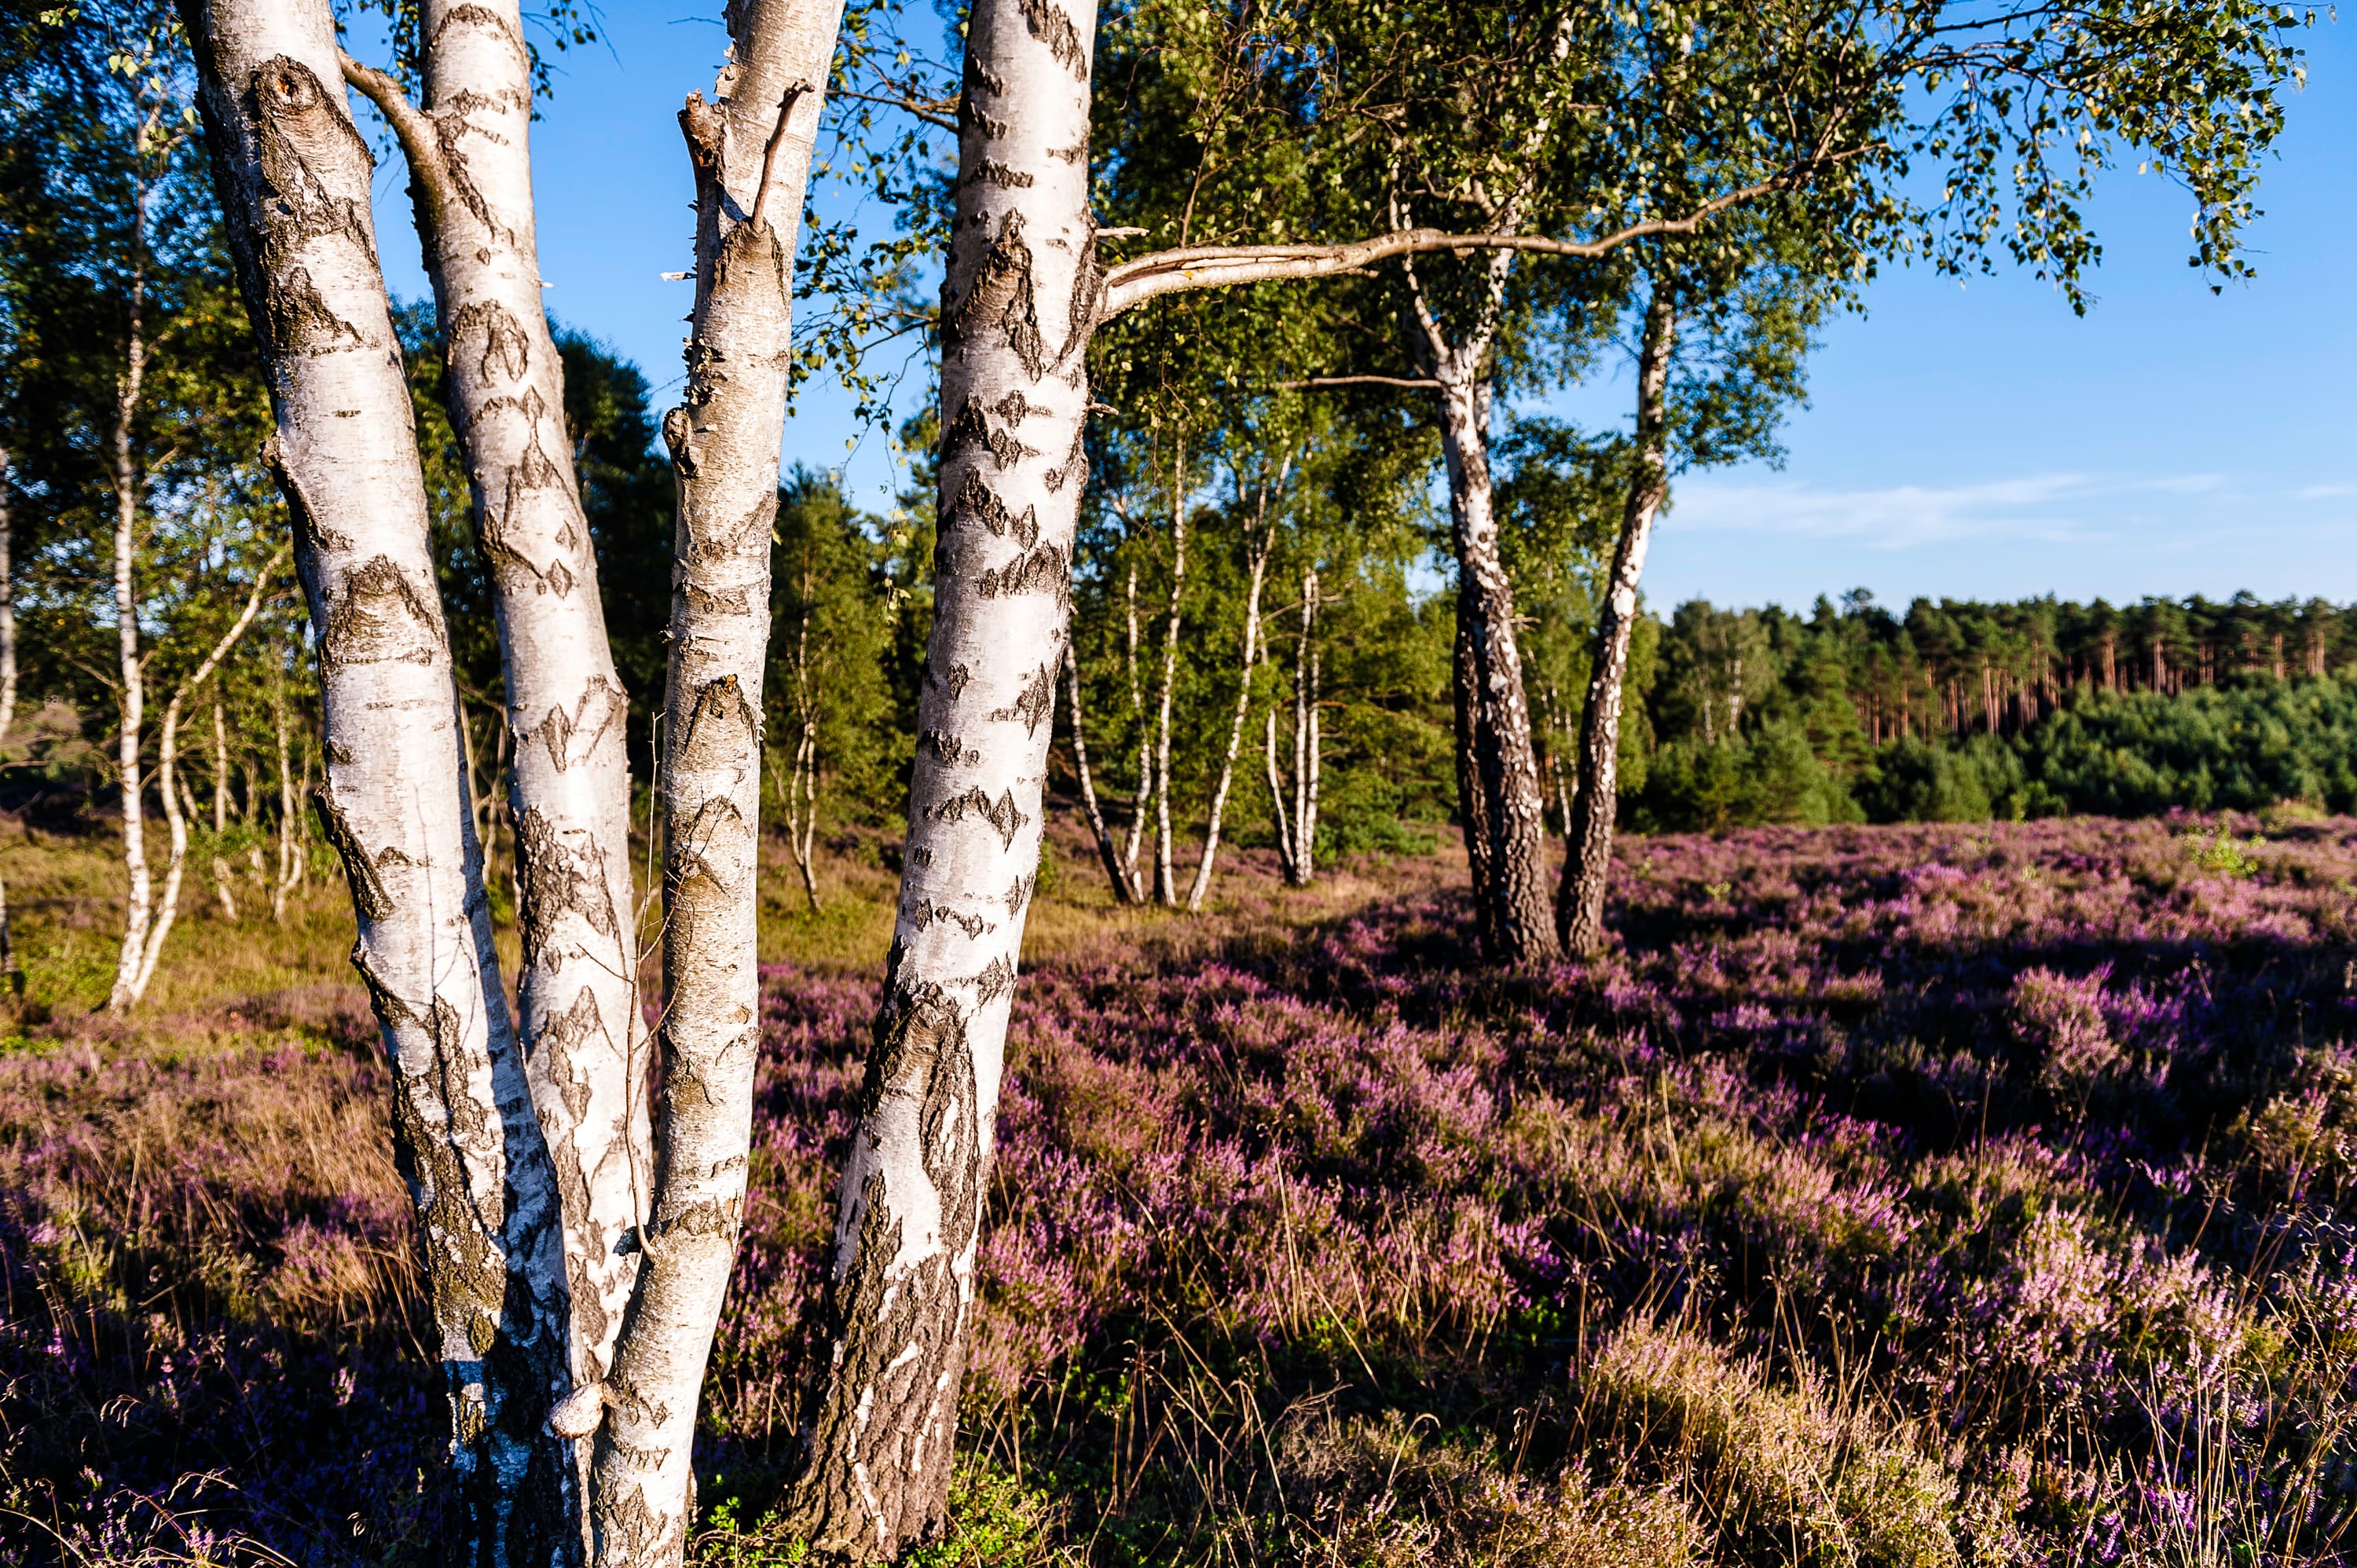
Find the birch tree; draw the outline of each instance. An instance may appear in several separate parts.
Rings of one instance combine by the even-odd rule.
[[[1089,200],[1089,86],[1095,10],[1088,0],[983,0],[967,16],[958,167],[942,311],[941,435],[934,619],[927,649],[900,890],[877,1035],[841,1187],[841,1207],[822,1315],[826,1352],[804,1432],[805,1463],[789,1509],[792,1525],[817,1551],[879,1560],[939,1530],[947,1496],[1008,1014],[1039,854],[1042,793],[1058,672],[1063,662],[1089,392],[1086,357],[1103,288]]]
[[[479,1562],[567,1563],[580,1554],[574,1462],[546,1418],[569,1384],[561,1204],[505,1004],[462,780],[448,642],[435,582],[409,402],[378,261],[368,199],[372,161],[342,99],[334,18],[324,0],[188,0],[183,14],[195,59],[204,124],[240,284],[258,341],[278,431],[268,454],[292,520],[295,553],[317,640],[327,759],[318,808],[350,882],[359,931],[353,961],[369,990],[393,1074],[393,1145],[415,1206],[433,1329],[451,1418],[451,1459],[465,1523],[451,1555]]]
[[[583,1386],[554,1419],[566,1436],[594,1436],[592,1513],[595,1561],[618,1568],[681,1562],[693,1517],[693,1445],[699,1391],[729,1276],[744,1208],[760,1012],[756,948],[764,680],[770,629],[770,553],[788,379],[791,272],[815,135],[841,13],[841,0],[750,0],[727,13],[733,48],[710,100],[692,94],[680,116],[697,184],[695,293],[683,403],[662,422],[678,481],[674,585],[660,789],[665,830],[663,958],[669,992],[657,1039],[665,1092],[657,1124],[655,1173],[634,1288],[606,1380]]]
[[[420,0],[400,46],[424,91],[414,104],[393,75],[340,55],[342,76],[384,115],[409,165],[414,215],[436,300],[449,409],[470,484],[479,551],[490,579],[512,748],[521,1034],[536,1112],[564,1198],[573,1380],[588,1385],[605,1377],[639,1255],[621,1242],[643,1222],[641,1172],[650,1165],[643,1078],[625,727],[629,705],[608,641],[596,560],[565,424],[565,371],[542,304],[529,147],[535,61],[517,0]]]

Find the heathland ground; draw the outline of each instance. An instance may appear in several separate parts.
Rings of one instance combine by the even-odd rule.
[[[2357,1240],[2339,1206],[2357,1164],[2357,821],[2295,812],[2252,818],[1794,828],[1623,839],[1606,955],[1506,976],[1476,963],[1460,857],[1449,850],[1358,863],[1298,893],[1245,851],[1210,918],[1114,908],[1080,836],[1058,839],[1030,928],[998,1141],[954,1530],[929,1563],[1968,1563],[2336,1562],[2356,1500]],[[247,888],[237,922],[194,897],[145,1007],[128,1023],[92,1014],[113,964],[115,863],[102,840],[18,833],[0,843],[28,994],[0,1062],[0,1562],[433,1562],[436,1402],[373,1026],[345,962],[350,916],[340,884],[312,875],[277,923]],[[764,1520],[793,1448],[812,1300],[890,919],[892,844],[847,835],[826,853],[816,915],[780,856],[764,907],[768,1009],[749,1223],[706,1394],[698,1479],[705,1562],[752,1565],[799,1555]]]

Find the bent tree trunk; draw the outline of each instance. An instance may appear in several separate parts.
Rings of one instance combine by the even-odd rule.
[[[696,288],[683,404],[663,420],[679,492],[661,787],[665,829],[663,954],[669,994],[658,1038],[665,1090],[657,1133],[656,1184],[641,1236],[642,1259],[606,1386],[585,1385],[563,1413],[562,1429],[581,1436],[595,1429],[592,1509],[597,1562],[608,1568],[657,1568],[682,1561],[693,1514],[693,1446],[698,1397],[742,1222],[759,1031],[756,951],[763,678],[770,627],[770,573],[789,366],[790,269],[842,0],[746,0],[728,8],[733,48],[710,102],[692,94],[681,114],[697,188]]]
[[[1566,831],[1567,852],[1555,913],[1564,947],[1574,954],[1593,954],[1604,944],[1603,908],[1609,878],[1618,805],[1617,766],[1625,677],[1641,575],[1653,522],[1667,492],[1665,391],[1675,328],[1670,287],[1655,282],[1640,345],[1636,458],[1609,579],[1600,609],[1591,653],[1591,674],[1579,732],[1577,785]]]
[[[179,726],[187,697],[209,680],[253,622],[268,590],[269,578],[284,563],[283,550],[259,573],[241,614],[195,670],[175,690],[167,705],[160,728],[158,781],[167,817],[169,848],[166,876],[127,1004],[135,1006],[151,983],[164,946],[176,919],[185,871],[188,841],[188,814],[193,814],[193,804],[187,804],[178,768]]]
[[[939,1530],[945,1508],[1004,1048],[1024,924],[1039,864],[1044,775],[1070,607],[1070,564],[1085,465],[1081,439],[1088,397],[1084,355],[1103,288],[1088,200],[1089,67],[1096,16],[1091,0],[976,0],[967,27],[956,221],[945,276],[936,609],[927,652],[901,886],[879,1019],[842,1185],[835,1252],[823,1311],[829,1349],[813,1395],[791,1522],[820,1552],[878,1560]]]
[[[200,76],[200,105],[240,285],[258,337],[278,430],[267,454],[292,518],[296,555],[317,640],[327,755],[318,808],[348,875],[359,929],[353,961],[369,990],[392,1064],[394,1149],[415,1207],[435,1337],[445,1376],[463,1532],[446,1555],[468,1563],[571,1562],[577,1554],[570,1457],[544,1425],[553,1399],[565,1389],[566,1304],[554,1174],[534,1117],[502,990],[462,785],[449,644],[436,588],[411,406],[378,264],[369,206],[371,158],[345,106],[328,0],[184,0],[182,11]]]
[[[1459,584],[1454,666],[1459,789],[1482,950],[1493,963],[1518,964],[1544,961],[1558,951],[1548,903],[1544,841],[1544,801],[1537,775],[1514,622],[1514,599],[1499,550],[1487,446],[1492,387],[1487,373],[1458,350],[1441,368],[1442,425]]]
[[[421,113],[386,76],[344,59],[345,77],[372,100],[395,129],[412,173],[412,197],[449,373],[454,424],[468,470],[478,538],[491,580],[514,750],[520,1031],[535,1109],[559,1176],[573,1320],[570,1370],[577,1385],[604,1378],[639,1255],[617,1245],[641,1219],[635,1170],[647,1165],[646,1106],[633,1090],[642,1036],[629,839],[630,784],[623,734],[628,703],[610,657],[594,556],[565,423],[563,371],[542,304],[529,150],[532,91],[529,51],[516,0],[425,0],[419,16],[425,98]]]

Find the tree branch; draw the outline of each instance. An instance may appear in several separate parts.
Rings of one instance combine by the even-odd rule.
[[[1436,377],[1398,377],[1376,374],[1347,374],[1346,375],[1317,377],[1272,383],[1272,390],[1282,391],[1318,390],[1358,385],[1373,385],[1409,389],[1438,389],[1443,383]]]
[[[392,128],[406,159],[438,214],[451,194],[447,167],[443,156],[440,131],[433,117],[409,101],[397,81],[385,72],[359,61],[339,48],[337,53],[344,81],[370,101]]]
[[[1723,193],[1679,220],[1648,220],[1589,242],[1508,233],[1452,233],[1431,228],[1406,229],[1347,244],[1191,247],[1157,252],[1113,268],[1106,275],[1101,322],[1149,299],[1168,294],[1276,280],[1318,278],[1358,271],[1383,260],[1444,251],[1505,251],[1586,259],[1602,258],[1641,239],[1693,234],[1713,217],[1744,202],[1795,184],[1809,168],[1873,151],[1878,144],[1827,157],[1812,158],[1759,182]]]

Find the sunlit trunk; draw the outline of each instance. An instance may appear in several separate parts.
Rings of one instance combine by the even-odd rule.
[[[822,1323],[827,1349],[805,1430],[805,1458],[787,1522],[817,1553],[880,1560],[940,1531],[945,1514],[1005,1042],[1041,842],[1043,786],[1070,613],[1070,565],[1085,466],[1082,440],[1089,395],[1084,359],[1101,290],[1088,189],[1089,56],[1096,16],[1088,0],[978,0],[968,14],[956,221],[945,266],[936,609],[927,652],[902,877],[874,1049],[849,1145]]]
[[[145,851],[143,773],[144,667],[139,642],[135,564],[139,470],[133,440],[133,424],[140,405],[145,367],[144,249],[147,229],[145,188],[135,197],[134,232],[136,251],[127,295],[128,327],[124,373],[119,379],[111,440],[113,460],[111,475],[115,502],[112,555],[119,686],[117,744],[123,848],[127,883],[124,933],[107,1008],[121,1013],[135,1002],[139,972],[152,918],[152,882]]]
[[[1185,444],[1182,438],[1176,444],[1172,487],[1172,572],[1165,628],[1154,739],[1155,853],[1155,902],[1167,908],[1178,905],[1171,799],[1172,723],[1183,590],[1186,577],[1188,533]]]
[[[394,1151],[414,1204],[429,1316],[420,1326],[443,1374],[460,1509],[437,1551],[447,1562],[559,1564],[576,1558],[570,1455],[546,1430],[545,1414],[566,1386],[566,1302],[559,1197],[511,1027],[464,791],[449,641],[438,594],[410,396],[389,315],[371,218],[371,156],[345,107],[332,8],[323,0],[184,0],[216,182],[249,318],[255,327],[277,429],[264,454],[285,496],[317,650],[326,757],[317,809],[349,879],[358,929],[353,958],[371,995],[389,1059]]]
[[[792,259],[842,0],[741,0],[726,11],[733,46],[710,102],[692,94],[681,114],[696,188],[695,294],[682,404],[663,419],[679,495],[659,792],[665,823],[663,958],[668,993],[658,1035],[663,1090],[640,1263],[607,1381],[582,1385],[557,1424],[570,1435],[596,1434],[591,1506],[596,1561],[605,1568],[667,1568],[683,1561],[694,1519],[694,1447],[699,1396],[743,1221],[760,1028],[758,960],[760,773],[771,564],[788,381]]]
[[[1573,800],[1566,864],[1555,904],[1562,946],[1573,954],[1593,954],[1604,945],[1603,916],[1618,811],[1618,755],[1628,658],[1639,602],[1640,583],[1653,525],[1667,493],[1667,377],[1676,325],[1668,285],[1657,281],[1649,303],[1639,353],[1635,466],[1592,647],[1590,680],[1583,710],[1578,754],[1578,785]]]
[[[1244,631],[1238,674],[1239,689],[1230,731],[1210,805],[1201,852],[1185,905],[1190,912],[1199,912],[1209,890],[1221,842],[1223,818],[1250,707],[1254,670],[1259,659],[1262,598],[1274,532],[1267,515],[1274,494],[1282,489],[1292,460],[1289,454],[1282,462],[1274,479],[1263,481],[1249,553]]]

